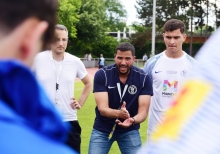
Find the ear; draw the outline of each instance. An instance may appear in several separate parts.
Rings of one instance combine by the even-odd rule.
[[[23,32],[23,38],[19,48],[19,59],[23,61],[25,64],[30,65],[32,62],[34,57],[41,49],[42,45],[42,41],[41,39],[44,33],[48,26],[47,22],[36,20],[38,19],[32,18],[30,19],[26,19],[29,21],[27,21],[28,23],[25,30]]]
[[[183,42],[186,40],[187,36],[186,34],[183,34],[183,38],[184,38]]]
[[[25,60],[31,52],[33,52],[34,45],[35,46],[36,46],[38,39],[39,41],[41,37],[46,29],[48,25],[46,22],[40,22],[35,18],[29,18],[19,25],[12,31],[8,34],[1,37],[0,46],[0,58],[9,59],[16,59]]]
[[[136,60],[136,56],[133,56],[133,60],[135,61]]]

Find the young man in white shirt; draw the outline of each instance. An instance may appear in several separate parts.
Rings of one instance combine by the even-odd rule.
[[[67,28],[63,25],[55,25],[55,37],[54,41],[51,45],[51,50],[42,52],[38,54],[35,58],[34,70],[39,81],[41,82],[54,104],[63,116],[65,122],[69,122],[72,127],[71,132],[69,132],[69,137],[67,143],[68,145],[80,153],[81,133],[81,128],[78,122],[77,117],[77,109],[81,108],[85,102],[92,88],[92,82],[89,77],[84,65],[80,59],[66,52],[65,51],[67,46],[68,38],[68,33]],[[82,93],[78,101],[74,97],[74,83],[77,76],[83,82],[84,86]]]
[[[166,22],[164,26],[164,31],[163,35],[165,44],[166,46],[166,50],[159,54],[154,56],[148,60],[144,67],[145,73],[149,74],[152,81],[153,87],[153,91],[154,95],[151,97],[151,101],[149,113],[148,128],[148,137],[154,132],[156,126],[162,122],[165,113],[170,107],[171,101],[180,89],[180,87],[190,71],[194,63],[196,61],[182,50],[182,45],[186,38],[185,30],[185,26],[183,22],[179,20],[175,19],[171,19]]]

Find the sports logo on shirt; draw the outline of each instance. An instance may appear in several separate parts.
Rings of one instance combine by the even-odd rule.
[[[136,93],[137,91],[137,87],[134,85],[130,85],[128,89],[128,92],[132,95]]]
[[[182,76],[187,76],[187,70],[182,70],[181,73]]]
[[[163,89],[162,96],[169,97],[175,96],[176,94],[178,85],[178,81],[169,82],[168,80],[164,80]]]

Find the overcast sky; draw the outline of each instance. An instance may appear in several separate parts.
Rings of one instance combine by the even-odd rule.
[[[136,10],[134,6],[136,4],[136,0],[120,0],[124,6],[127,12],[127,25],[131,25],[133,23],[131,22],[137,21],[135,22],[140,22],[140,21],[137,17],[136,18],[137,14]]]

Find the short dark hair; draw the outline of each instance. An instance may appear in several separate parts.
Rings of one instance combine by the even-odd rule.
[[[132,53],[132,56],[135,56],[135,49],[133,45],[127,42],[125,42],[120,44],[116,47],[115,52],[115,54],[117,54],[117,50],[119,50],[123,52],[124,51],[129,51],[129,49]]]
[[[167,21],[164,25],[164,32],[178,30],[176,29],[180,29],[180,31],[182,34],[185,33],[186,26],[185,25],[182,21],[175,19],[171,19]]]
[[[57,13],[56,15],[58,4],[58,0],[0,0],[0,31],[5,33],[6,34],[10,33],[10,32],[27,19],[33,17],[37,17],[40,21],[44,21],[48,22],[48,27],[43,36],[43,45],[44,47],[50,43],[52,42],[54,35],[54,27],[57,21]]]

